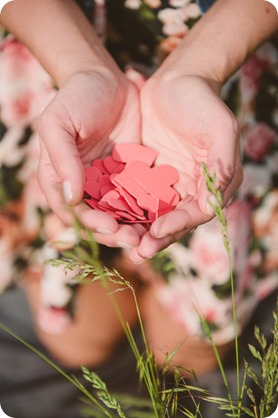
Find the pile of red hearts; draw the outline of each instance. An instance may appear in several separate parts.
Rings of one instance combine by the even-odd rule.
[[[93,161],[91,166],[86,169],[86,179],[84,200],[88,205],[94,209],[102,210],[107,212],[117,220],[122,223],[133,223],[150,224],[160,216],[169,212],[177,205],[180,199],[179,195],[172,186],[179,180],[178,172],[172,166],[166,165],[152,166],[159,153],[149,148],[138,144],[122,143],[115,145],[112,155],[102,159],[98,159]]]

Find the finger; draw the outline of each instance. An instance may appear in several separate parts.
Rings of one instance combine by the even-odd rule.
[[[64,224],[70,224],[71,220],[71,216],[70,214],[63,195],[61,183],[50,161],[47,153],[44,146],[41,143],[41,150],[39,163],[38,168],[38,180],[41,188],[50,207],[54,212],[61,220]]]
[[[120,225],[115,233],[103,235],[104,234],[95,233],[94,236],[95,240],[99,243],[110,247],[114,247],[130,249],[138,246],[140,242],[140,238],[137,230],[130,225]]]
[[[240,186],[243,180],[243,170],[241,161],[240,152],[238,152],[236,158],[235,170],[235,174],[229,186],[228,186],[226,190],[223,194],[223,208],[227,204],[234,195]]]
[[[232,118],[228,118],[225,123],[225,129],[223,128],[218,130],[213,141],[208,150],[207,159],[206,163],[209,175],[214,176],[215,180],[214,186],[225,194],[226,190],[230,187],[231,183],[234,183],[235,170],[239,153],[239,131],[237,122]],[[198,199],[199,205],[204,214],[212,215],[212,209],[209,201],[211,198],[211,193],[208,187],[206,177],[203,170],[201,170],[200,179],[201,179],[197,197]]]
[[[71,226],[73,222],[73,215],[77,216],[83,224],[86,227],[93,231],[97,231],[103,234],[108,234],[115,233],[118,228],[118,224],[114,218],[102,211],[92,210],[84,203],[80,203],[73,208],[68,206],[65,201],[63,196],[62,185],[51,163],[44,147],[41,147],[41,155],[38,170],[38,177],[41,188],[45,195],[50,207],[63,223]]]
[[[143,236],[139,245],[137,248],[133,248],[129,253],[129,257],[134,263],[138,264],[142,262],[146,259],[152,258],[156,254],[160,251],[166,248],[171,244],[181,238],[182,235],[186,233],[186,230],[181,232],[173,235],[169,235],[165,238],[157,239],[155,238],[148,232]]]
[[[213,217],[210,215],[204,214],[200,208],[197,200],[190,199],[183,199],[179,204],[177,208],[170,212],[160,217],[153,223],[151,227],[150,232],[153,237],[158,239],[167,237],[169,235],[173,235],[178,234],[183,232],[186,233],[191,229],[194,228],[200,224],[205,223]]]
[[[85,172],[76,144],[76,132],[68,114],[65,111],[62,115],[60,109],[55,109],[55,98],[51,105],[51,107],[46,108],[46,109],[40,118],[37,125],[38,132],[48,154],[50,163],[51,163],[60,181],[64,186],[64,192],[65,198],[68,204],[73,205],[79,203],[82,198],[83,194],[85,179]]]

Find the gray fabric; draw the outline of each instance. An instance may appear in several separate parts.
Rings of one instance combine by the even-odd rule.
[[[0,403],[6,414],[14,418],[81,418],[81,408],[85,405],[79,398],[82,394],[69,382],[48,364],[17,340],[0,330]],[[22,290],[17,288],[11,290],[0,296],[0,321],[9,328],[51,358],[50,354],[45,350],[38,340],[34,332],[31,315]],[[131,392],[136,387],[135,372],[135,364],[132,353],[126,343],[120,345],[114,356],[111,360],[96,371],[112,390],[122,389],[126,393]],[[68,370],[63,367],[69,374],[73,374],[89,386],[82,378],[80,370]]]
[[[47,364],[14,338],[5,333],[0,331],[0,402],[4,411],[13,418],[78,418],[82,416],[80,411],[84,405],[79,398],[80,394],[72,385]],[[22,289],[13,289],[0,297],[0,321],[11,328],[15,332],[37,348],[51,357],[44,349],[36,337],[33,329],[31,316]],[[128,394],[137,394],[142,391],[136,382],[135,363],[130,349],[127,343],[123,342],[119,347],[112,359],[96,371],[103,380],[107,383],[110,390]],[[272,312],[276,309],[277,291],[259,305],[251,321],[244,332],[240,340],[240,352],[256,366],[256,363],[248,353],[248,343],[254,343],[253,331],[254,324],[258,324],[268,339],[271,335],[271,328],[273,321]],[[218,396],[225,396],[225,390],[222,379],[218,372],[213,372],[199,379],[199,384]],[[235,377],[234,356],[232,352],[225,364],[225,368],[232,392],[235,397]],[[202,408],[204,418],[223,418],[223,411],[218,411],[213,404],[203,403]],[[65,370],[70,374],[72,373],[82,380],[80,370]],[[142,344],[138,332],[134,334],[140,348]]]

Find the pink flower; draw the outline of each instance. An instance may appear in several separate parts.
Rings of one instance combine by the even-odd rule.
[[[73,227],[69,227],[65,226],[55,214],[52,212],[45,217],[44,225],[44,229],[45,237],[48,242],[50,246],[58,251],[63,251],[72,248],[79,241]]]
[[[161,0],[144,0],[144,3],[148,5],[151,8],[157,8],[161,6]]]
[[[44,209],[48,209],[48,204],[44,195],[39,185],[36,173],[32,173],[29,177],[23,191],[23,206],[22,227],[25,233],[31,236],[35,236],[38,232],[41,222],[38,212],[38,208]]]
[[[3,43],[0,48],[0,89],[1,93],[0,100],[2,121],[9,127],[14,126],[26,126],[33,123],[54,96],[55,92],[53,88],[52,81],[49,75],[32,55],[28,49],[19,42],[11,37],[9,37]]]
[[[264,268],[266,272],[270,272],[278,268],[278,256],[277,252],[278,244],[278,191],[274,190],[267,195],[263,201],[262,205],[254,212],[253,219],[253,226],[255,235],[260,238],[261,243],[263,246],[265,251],[264,258]]]
[[[228,227],[228,231],[229,241],[232,253],[232,262],[234,271],[236,271],[239,276],[239,281],[241,274],[245,271],[249,255],[249,247],[251,235],[251,229],[252,225],[251,216],[251,209],[248,203],[235,200],[229,205],[224,210],[227,221]]]
[[[167,55],[173,51],[180,43],[182,40],[184,36],[181,36],[173,35],[168,37],[161,42],[159,46],[159,52],[161,51],[163,55]]]
[[[125,7],[130,8],[128,9],[136,10],[140,8],[141,6],[141,0],[125,0]]]
[[[204,278],[212,283],[219,284],[226,282],[229,278],[229,259],[223,243],[223,239],[220,230],[219,226],[216,220],[212,220],[212,221],[204,225],[199,226],[194,233],[189,245],[189,247],[192,253],[192,267],[197,273],[199,277]]]
[[[243,182],[239,190],[239,195],[240,199],[244,199],[248,196],[254,196],[257,198],[261,198],[266,192],[269,188],[271,184],[271,172],[265,167],[259,167],[254,164],[246,164],[244,167],[244,177]]]
[[[0,294],[5,291],[5,289],[11,285],[16,273],[15,272],[13,266],[13,257],[11,257],[11,254],[7,255],[8,254],[1,254],[1,248],[0,250],[0,262],[1,266],[0,285]]]
[[[21,147],[18,145],[22,138],[24,131],[22,127],[15,127],[8,129],[4,135],[1,139],[0,146],[0,167],[3,163],[7,166],[14,166],[20,163],[23,159],[25,155],[24,151],[24,147]]]
[[[4,124],[8,127],[12,127],[17,126],[24,127],[34,123],[35,121],[53,98],[56,93],[54,90],[45,88],[37,90],[33,87],[29,87],[26,85],[22,89],[15,81],[13,91],[12,89],[3,93],[3,98],[1,101],[1,118]]]
[[[191,18],[194,19],[198,18],[201,14],[200,8],[199,8],[198,4],[194,3],[190,3],[183,7],[183,19],[186,21]]]
[[[6,81],[21,78],[22,82],[22,78],[27,79],[32,83],[32,79],[36,84],[40,83],[49,85],[53,85],[51,79],[49,75],[43,68],[38,61],[34,57],[30,51],[21,43],[17,40],[11,36],[9,36],[2,41],[2,45],[0,45],[0,54],[1,68],[0,72],[1,76],[5,78]]]
[[[18,203],[13,206],[7,207],[7,214],[3,213],[0,213],[0,263],[1,267],[0,282],[0,295],[11,283],[14,278],[16,273],[15,273],[13,264],[14,258],[14,251],[17,244],[21,238],[20,229],[18,223],[17,223],[21,213],[21,207]]]
[[[71,323],[71,319],[69,313],[64,309],[60,309],[41,307],[39,311],[37,321],[39,326],[44,332],[56,335],[59,335],[67,329]]]
[[[226,282],[230,276],[230,271],[229,258],[226,250],[224,244],[219,221],[216,218],[211,221],[197,228],[193,235],[189,245],[192,255],[192,268],[196,270],[198,276],[207,280],[214,284],[221,284]],[[228,225],[228,233],[233,267],[239,273],[244,270],[248,256],[248,249],[251,229],[250,208],[246,203],[238,202],[234,202],[224,210]]]
[[[273,272],[273,273],[266,277],[264,279],[257,282],[255,296],[257,300],[261,300],[265,298],[271,294],[272,292],[278,288],[278,274],[277,272]]]
[[[206,280],[186,277],[174,274],[170,276],[169,284],[158,286],[156,293],[156,297],[163,307],[169,312],[170,316],[182,326],[186,332],[192,335],[199,336],[203,334],[200,319],[200,314],[208,321],[222,327],[231,321],[230,307],[230,301],[226,302],[217,298]]]
[[[170,7],[171,6],[177,8],[183,7],[184,6],[190,2],[192,0],[169,0]]]
[[[243,101],[247,102],[256,94],[259,88],[260,84],[261,76],[264,71],[270,68],[272,64],[264,55],[259,55],[258,53],[251,56],[241,68],[239,73],[240,75],[240,88],[242,93]]]
[[[268,153],[276,138],[276,134],[274,130],[273,130],[263,123],[257,123],[254,127],[250,128],[245,135],[244,140],[244,151],[247,156],[255,161],[259,161],[263,160],[267,153]]]
[[[166,8],[164,9],[159,11],[158,15],[158,19],[163,23],[162,32],[166,35],[170,36],[175,35],[179,36],[184,34],[188,31],[188,27],[187,26],[184,22],[183,14],[182,10],[178,9]]]

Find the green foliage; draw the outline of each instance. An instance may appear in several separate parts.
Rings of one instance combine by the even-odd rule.
[[[100,401],[102,401],[104,405],[108,407],[110,409],[114,409],[117,413],[120,418],[126,418],[126,416],[117,400],[109,392],[106,385],[102,380],[96,373],[92,372],[91,372],[85,367],[81,367],[83,374],[84,378],[91,383],[96,392],[96,395]]]
[[[244,359],[245,372],[241,384],[239,378],[239,359],[236,324],[236,316],[234,298],[234,289],[230,248],[227,230],[227,222],[222,208],[223,200],[221,191],[215,187],[216,178],[208,172],[207,166],[203,165],[204,173],[208,189],[216,199],[217,204],[212,206],[216,216],[221,224],[223,238],[230,262],[230,279],[229,284],[233,301],[237,379],[237,399],[233,401],[223,365],[215,343],[212,336],[212,331],[208,322],[201,316],[201,322],[205,333],[212,345],[227,392],[227,398],[215,396],[199,386],[188,385],[183,376],[185,371],[173,364],[173,359],[180,346],[170,353],[166,354],[163,366],[158,368],[153,353],[148,344],[134,288],[131,284],[114,269],[110,269],[103,265],[99,257],[99,251],[98,244],[94,241],[92,232],[83,227],[79,220],[75,218],[75,228],[80,240],[78,244],[72,250],[63,252],[60,259],[48,260],[52,265],[57,266],[63,265],[65,269],[78,271],[76,281],[81,284],[89,281],[102,283],[113,303],[137,363],[137,372],[139,381],[146,386],[149,398],[145,399],[123,395],[112,395],[106,385],[97,374],[82,366],[83,377],[92,384],[93,394],[75,377],[67,374],[58,366],[24,340],[16,335],[4,325],[0,323],[0,328],[16,338],[53,367],[81,391],[85,398],[87,405],[83,410],[84,416],[98,418],[104,417],[113,418],[176,418],[181,415],[190,418],[208,418],[203,417],[200,406],[200,400],[216,404],[225,417],[239,418],[243,413],[253,418],[264,418],[274,412],[277,405],[278,377],[278,306],[274,316],[273,341],[268,344],[263,334],[255,327],[254,333],[258,346],[249,345],[250,352],[261,367],[260,373],[256,372]],[[118,291],[130,291],[133,296],[144,346],[143,353],[139,350],[129,324],[125,322],[114,296]],[[154,265],[168,274],[172,271],[173,267],[170,260],[165,260],[159,254],[155,260]],[[261,391],[262,395],[258,402],[252,389],[246,385],[247,375]],[[179,402],[180,396],[187,397],[191,400],[195,408],[193,412]],[[170,369],[174,380],[170,388],[165,382]],[[248,407],[241,403],[245,394],[252,405]],[[116,290],[110,291],[109,282],[116,286]]]
[[[253,369],[246,361],[245,366],[246,372],[253,382],[260,388],[262,395],[258,406],[252,390],[246,386],[245,388],[252,405],[251,411],[255,411],[253,416],[256,418],[264,418],[270,416],[274,412],[277,407],[278,401],[278,299],[277,301],[277,307],[273,314],[274,320],[274,325],[272,333],[273,335],[273,340],[268,346],[265,336],[261,333],[259,328],[255,325],[254,334],[258,344],[258,349],[252,345],[249,345],[250,352],[260,365],[260,374]]]

